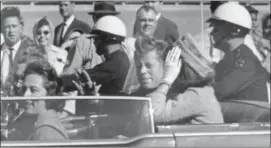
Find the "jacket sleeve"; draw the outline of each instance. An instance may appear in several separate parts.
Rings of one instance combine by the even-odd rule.
[[[74,54],[72,60],[67,62],[70,62],[68,67],[64,69],[63,75],[65,75],[74,74],[76,69],[76,68],[80,68],[87,69],[92,68],[98,64],[100,64],[102,61],[101,57],[96,54],[95,48],[93,44],[91,39],[89,39],[85,36],[80,36],[76,41],[76,42],[70,50],[74,50]]]
[[[148,96],[150,96],[152,100],[152,104],[154,115],[154,121],[157,123],[165,123],[174,122],[186,119],[186,118],[201,115],[204,111],[200,103],[200,95],[196,90],[192,89],[188,89],[187,91],[182,94],[179,94],[172,98],[174,99],[167,99],[165,95],[166,94],[164,94],[160,92],[153,92],[153,93]]]
[[[222,100],[236,93],[241,89],[249,85],[250,85],[255,78],[255,65],[253,60],[245,59],[241,58],[243,59],[238,59],[235,63],[235,67],[233,71],[226,75],[224,77],[221,81],[215,83],[213,86],[215,90],[215,94],[218,100]]]
[[[86,70],[89,75],[91,79],[92,80],[96,82],[98,84],[103,84],[113,80],[114,79],[116,79],[116,76],[113,69],[115,64],[116,64],[116,63],[109,61],[107,62],[105,62],[96,66],[92,69],[90,69]]]

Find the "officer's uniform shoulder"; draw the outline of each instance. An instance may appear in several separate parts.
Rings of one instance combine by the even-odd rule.
[[[258,60],[257,58],[249,48],[245,45],[244,45],[240,47],[234,51],[235,53],[235,67],[242,68],[247,68],[255,66],[256,60]]]

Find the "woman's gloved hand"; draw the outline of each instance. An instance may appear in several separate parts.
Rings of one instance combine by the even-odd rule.
[[[178,47],[173,47],[173,49],[169,51],[166,58],[164,71],[163,82],[168,84],[171,85],[172,85],[175,80],[178,76],[180,72],[182,64],[182,59],[180,59],[181,53],[181,49]]]
[[[76,76],[78,80],[77,82],[73,80],[72,83],[74,84],[78,91],[78,95],[95,95],[95,84],[96,86],[95,82],[92,81],[88,73],[84,70],[82,70],[76,69]]]

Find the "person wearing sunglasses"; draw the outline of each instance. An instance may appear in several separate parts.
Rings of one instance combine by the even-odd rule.
[[[57,47],[52,44],[53,34],[53,26],[51,22],[47,17],[43,17],[34,25],[33,32],[34,39],[37,45],[43,49],[46,53],[48,58],[48,62],[54,67],[58,75],[60,75],[61,74],[66,63],[67,55],[67,51],[63,49]]]

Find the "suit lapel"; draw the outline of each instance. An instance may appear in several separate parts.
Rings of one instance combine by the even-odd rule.
[[[63,42],[65,42],[67,40],[68,36],[70,33],[70,32],[74,27],[75,25],[76,27],[77,22],[76,17],[68,28],[63,38]]]
[[[61,38],[61,30],[62,22],[59,26],[58,28],[57,26],[56,35],[56,41],[57,43],[56,42],[57,46],[60,46]]]

